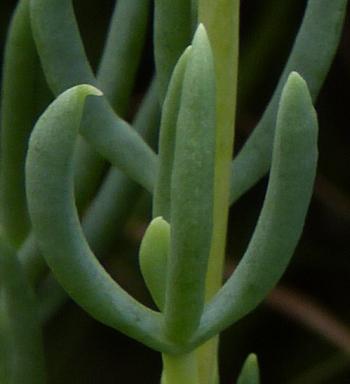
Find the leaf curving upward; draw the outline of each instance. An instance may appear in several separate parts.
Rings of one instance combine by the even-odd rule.
[[[335,54],[339,41],[347,7],[347,0],[335,0],[329,1],[309,0],[307,6],[305,14],[292,50],[274,93],[260,121],[240,152],[233,161],[232,166],[231,189],[231,204],[235,201],[263,177],[267,173],[271,163],[273,139],[278,105],[283,86],[290,72],[295,71],[301,74],[307,83],[310,90],[311,98],[315,101],[325,79]]]
[[[231,324],[237,321],[255,308],[266,296],[283,274],[294,251],[301,234],[312,193],[317,163],[317,119],[306,83],[296,72],[290,74],[282,94],[277,120],[276,134],[274,143],[273,158],[268,187],[263,206],[256,227],[245,254],[232,275],[205,309],[197,337],[202,341],[219,332]]]
[[[73,185],[74,166],[72,161],[85,99],[89,95],[101,95],[100,91],[90,85],[79,85],[66,91],[55,100],[37,122],[30,140],[26,166],[26,181],[29,210],[35,234],[40,248],[47,262],[58,280],[72,298],[91,315],[103,323],[121,331],[155,349],[172,351],[171,346],[162,339],[161,318],[159,314],[144,307],[124,291],[106,272],[90,250],[80,225],[74,200]]]

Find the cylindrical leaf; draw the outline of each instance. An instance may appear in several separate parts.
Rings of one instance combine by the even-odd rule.
[[[166,328],[169,335],[180,342],[186,340],[198,326],[203,307],[205,280],[212,233],[213,209],[214,162],[215,152],[215,82],[214,63],[209,41],[204,26],[200,25],[195,35],[184,78],[182,96],[177,126],[175,151],[173,172],[171,188],[171,250],[170,254],[165,308]]]
[[[329,1],[309,0],[303,21],[300,28],[290,55],[273,96],[261,120],[234,161],[232,167],[231,192],[231,203],[235,201],[261,178],[267,173],[271,163],[273,139],[278,105],[283,86],[290,72],[295,71],[301,74],[309,86],[312,99],[315,100],[328,72],[336,51],[340,37],[347,6],[347,0],[335,0]]]
[[[94,317],[103,323],[119,330],[151,347],[162,351],[172,349],[162,338],[161,325],[161,318],[159,314],[144,307],[124,291],[106,272],[90,250],[81,228],[74,200],[73,174],[74,176],[73,155],[86,95],[100,95],[99,91],[87,84],[70,88],[55,100],[37,122],[30,140],[26,168],[26,181],[29,210],[35,234],[42,252],[59,282],[76,302]]]
[[[246,252],[233,274],[219,292],[207,306],[202,318],[198,338],[202,340],[210,337],[241,318],[252,310],[262,301],[277,282],[285,270],[294,251],[303,229],[305,218],[311,197],[316,170],[317,158],[317,119],[306,83],[295,71],[289,77],[282,94],[278,115],[272,165],[268,187],[263,207],[255,230]]]
[[[155,0],[154,28],[154,42],[155,60],[157,75],[157,79],[161,103],[162,104],[166,94],[171,75],[177,61],[184,50],[189,44],[191,40],[192,21],[191,18],[191,1],[187,0]]]
[[[186,68],[191,48],[189,47],[183,54],[176,65],[170,81],[166,97],[163,104],[159,142],[159,167],[153,202],[153,217],[161,216],[170,221],[171,180],[173,168],[176,134],[176,129],[178,116],[181,100],[183,81]]]
[[[128,124],[115,114],[112,108],[104,98],[96,100],[90,100],[83,116],[81,133],[89,142],[93,141],[92,147],[82,145],[78,154],[80,166],[79,168],[84,175],[77,175],[77,179],[90,180],[93,185],[84,185],[82,189],[90,189],[94,191],[96,187],[95,183],[103,171],[103,163],[100,157],[96,156],[95,149],[134,180],[138,182],[148,190],[152,190],[155,182],[156,167],[155,154],[139,135],[134,132]],[[81,83],[88,83],[93,85],[97,83],[86,56],[77,25],[71,0],[31,0],[31,16],[33,33],[38,51],[47,80],[56,96],[68,88]],[[111,143],[107,131],[111,136]],[[86,169],[90,171],[84,173]]]

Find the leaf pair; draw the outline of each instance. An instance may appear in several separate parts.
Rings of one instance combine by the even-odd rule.
[[[203,342],[254,309],[281,277],[293,253],[301,233],[312,192],[317,160],[317,119],[306,84],[297,73],[291,73],[282,93],[278,114],[272,165],[266,198],[255,230],[245,255],[232,276],[211,302],[206,305],[201,319],[201,323],[196,336]],[[164,164],[161,160],[158,187],[155,191],[155,215],[164,214],[169,221],[173,232],[172,190],[174,179],[172,175],[174,143],[176,138],[178,124],[177,115],[179,108],[175,96],[181,95],[181,83],[176,81],[181,76],[188,51],[186,51],[175,68],[163,109],[161,138],[160,159],[164,158]],[[165,286],[169,290],[169,271],[164,265],[171,262],[174,237],[169,240],[169,228],[167,223],[159,218],[153,221],[146,233],[141,251],[141,266],[147,284],[158,306],[162,309],[170,296],[164,297]],[[192,270],[193,264],[187,263],[192,254],[183,253],[186,257],[176,259],[175,263],[183,263],[182,269],[178,266],[175,283],[171,286],[173,291],[179,290],[178,296],[183,294],[178,285],[184,275],[191,275],[195,281],[195,274],[204,273],[200,268]],[[198,298],[192,292],[185,292],[192,300],[182,307],[188,317]],[[192,239],[191,227],[186,227],[187,238]],[[180,327],[175,327],[177,337],[181,332]],[[183,224],[186,225],[187,217],[182,216]],[[205,218],[199,224],[205,225]],[[171,315],[176,318],[175,309]],[[205,254],[196,256],[205,258]]]

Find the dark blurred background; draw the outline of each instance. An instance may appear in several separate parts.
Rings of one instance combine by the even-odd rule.
[[[220,352],[222,384],[234,383],[240,366],[248,353],[257,352],[260,361],[263,383],[278,384],[314,384],[323,383],[350,384],[350,149],[350,100],[348,96],[350,85],[350,18],[348,17],[336,58],[316,105],[320,124],[319,150],[320,157],[316,187],[303,236],[290,267],[281,282],[264,304],[247,317],[223,333]],[[91,319],[72,302],[67,302],[45,326],[45,344],[48,360],[49,384],[67,384],[158,383],[161,366],[159,355],[113,330],[105,327]],[[243,0],[241,7],[241,41],[238,112],[235,151],[237,152],[258,121],[271,95],[292,44],[306,5],[306,0],[271,0],[259,1]],[[150,300],[138,272],[137,261],[138,246],[149,217],[149,195],[139,201],[134,213],[123,230],[116,235],[116,245],[104,262],[108,269],[128,291],[149,305]],[[251,235],[263,200],[266,184],[265,179],[243,197],[231,210],[227,252],[227,276],[232,270],[232,266],[242,255]],[[110,0],[75,0],[74,5],[88,55],[93,66],[97,65],[114,2]],[[130,118],[148,83],[153,70],[151,25],[149,36],[129,113]],[[2,62],[3,45],[10,16],[16,2],[5,0],[0,2],[0,57]]]

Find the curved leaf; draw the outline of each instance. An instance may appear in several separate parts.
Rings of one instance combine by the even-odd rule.
[[[151,347],[162,351],[172,349],[162,338],[161,325],[161,318],[159,314],[144,307],[124,291],[107,273],[99,263],[89,248],[80,225],[74,200],[73,185],[74,168],[72,160],[85,98],[88,94],[99,95],[99,91],[88,85],[82,85],[71,88],[56,99],[37,122],[30,140],[26,166],[26,181],[29,210],[35,233],[39,246],[49,265],[60,283],[74,300],[95,318],[107,325],[119,330]]]
[[[252,310],[262,301],[277,282],[285,270],[301,235],[312,192],[316,169],[317,157],[317,119],[305,81],[297,73],[292,73],[289,77],[282,94],[277,120],[277,124],[272,165],[268,187],[263,207],[257,225],[246,252],[233,274],[205,309],[198,334],[198,338],[202,340],[210,337],[241,318]]]
[[[87,59],[76,22],[71,0],[31,0],[31,18],[34,37],[47,80],[56,95],[68,88],[78,84],[85,83],[96,85],[96,80]],[[146,189],[151,190],[155,181],[153,176],[156,172],[155,154],[137,133],[133,131],[128,124],[117,116],[106,100],[101,99],[95,100],[90,100],[88,106],[85,111],[82,123],[82,133],[88,140],[98,140],[98,150],[104,156],[108,156],[110,161],[133,179],[143,185]],[[85,173],[86,178],[94,183],[103,170],[103,162],[92,150],[95,144],[94,142],[92,148],[83,144],[78,155],[78,162],[82,163],[80,170],[89,169],[89,173]],[[104,127],[103,132],[109,131],[120,145],[111,152],[112,149],[106,135],[101,133],[100,125]],[[96,185],[83,185],[83,189],[95,189]],[[77,174],[78,179],[82,176]]]
[[[98,193],[83,216],[82,225],[84,233],[92,250],[99,256],[105,254],[110,247],[115,238],[116,231],[124,224],[127,217],[133,208],[133,204],[141,192],[141,187],[113,167],[109,172],[100,188]],[[159,124],[159,114],[160,116],[158,94],[154,80],[147,94],[144,99],[136,116],[135,115],[134,128],[144,137],[146,141],[154,141]],[[34,237],[33,232],[24,243],[19,251],[18,255],[28,280],[36,285],[46,266],[46,263],[39,253]],[[58,283],[51,276],[50,285],[51,291],[57,292],[50,301],[49,309],[45,313],[53,313],[65,299],[66,295],[64,291],[58,287]],[[45,294],[50,295],[46,291]]]
[[[266,174],[271,164],[272,148],[278,103],[284,83],[291,71],[298,71],[307,83],[313,100],[316,99],[332,62],[339,41],[346,10],[347,0],[335,0],[329,1],[309,0],[303,21],[300,28],[291,53],[272,98],[261,120],[232,164],[231,193],[231,203],[235,201]]]

